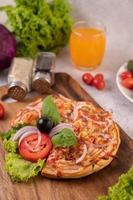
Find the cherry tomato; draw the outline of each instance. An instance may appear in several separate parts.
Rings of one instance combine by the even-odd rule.
[[[128,78],[132,78],[133,76],[133,74],[131,72],[127,71],[123,72],[120,74],[121,79],[123,80]]]
[[[99,78],[94,78],[93,83],[93,87],[94,85],[97,89],[101,90],[105,88],[105,81],[103,80],[97,79]]]
[[[82,77],[82,79],[87,85],[91,85],[93,81],[93,76],[89,73],[84,73]]]
[[[32,161],[34,162],[38,160],[39,159],[43,159],[47,157],[50,152],[52,148],[52,143],[49,137],[45,133],[41,134],[41,138],[42,137],[40,145],[36,148],[38,149],[35,148],[37,144],[38,140],[38,135],[37,133],[33,133],[33,134],[26,137],[21,141],[19,148],[19,152],[22,157],[26,160]],[[35,152],[32,152],[30,148],[35,149]]]
[[[129,89],[133,89],[133,78],[126,78],[128,79],[124,79],[122,83],[123,86]]]
[[[1,120],[4,116],[5,112],[5,110],[2,104],[0,102],[0,118]]]
[[[104,80],[104,78],[103,74],[99,74],[101,73],[97,74],[96,74],[94,78],[95,80],[95,78],[100,80]]]

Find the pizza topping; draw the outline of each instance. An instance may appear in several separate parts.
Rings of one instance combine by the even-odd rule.
[[[103,133],[107,132],[110,127],[111,127],[113,122],[112,119],[108,119],[110,118],[106,119],[107,123],[106,127],[103,129]]]
[[[73,101],[72,100],[66,97],[61,94],[59,94],[59,97],[65,101],[66,103],[68,101],[69,102]]]
[[[33,131],[28,131],[23,134],[20,138],[18,144],[19,146],[21,142],[25,137],[26,137],[30,135],[34,134],[34,133],[35,129],[34,131],[32,130]],[[41,135],[40,131],[37,130],[35,133],[39,134],[38,135],[38,141],[36,145],[36,148],[40,145],[41,141]]]
[[[51,137],[52,137],[56,134],[60,132],[64,129],[66,128],[71,130],[72,132],[73,130],[73,129],[72,125],[65,123],[60,123],[60,124],[54,127],[51,131],[49,135]]]
[[[43,100],[42,109],[42,114],[45,118],[46,117],[52,121],[53,121],[53,122],[55,125],[60,123],[60,114],[56,105],[53,100],[52,96],[50,95],[48,96]]]
[[[22,135],[28,132],[33,132],[31,133],[35,132],[39,132],[38,131],[37,127],[31,126],[26,126],[18,130],[14,136],[12,138],[13,141],[15,141],[19,139]]]
[[[80,114],[78,112],[80,108],[87,106],[85,102],[79,102],[75,104],[73,102],[72,106],[73,104],[73,113],[72,111],[71,115],[74,121],[78,118],[78,114]]]
[[[32,161],[35,162],[40,159],[43,159],[47,157],[50,152],[52,148],[52,144],[50,138],[45,134],[41,134],[41,142],[39,146],[37,148],[38,139],[38,135],[37,133],[33,133],[33,134],[26,137],[22,140],[19,146],[19,152],[22,157],[26,160]]]
[[[75,145],[77,142],[76,136],[73,134],[72,130],[71,130],[67,128],[64,129],[57,134],[52,137],[52,142],[55,148],[56,147],[65,147],[63,148],[68,147]]]
[[[42,99],[40,97],[39,99],[31,103],[26,107],[29,108],[38,108],[39,109],[40,108],[41,110],[42,104]]]
[[[86,144],[84,144],[83,149],[83,154],[80,156],[82,157],[80,157],[76,160],[76,164],[77,164],[83,161],[87,153],[87,148]]]
[[[89,112],[86,112],[82,110],[83,111],[80,111],[79,115],[88,121],[92,121],[93,123],[98,125],[102,127],[104,126],[105,128],[104,132],[108,130],[107,129],[112,125],[112,119],[110,119],[110,116],[105,118],[105,117],[100,116],[100,113],[99,116],[94,114],[95,115],[90,115]]]
[[[41,141],[41,134],[39,130],[35,127],[31,126],[26,126],[18,130],[14,136],[12,138],[13,141],[15,141],[19,139],[18,145],[20,145],[21,141],[26,137],[33,134],[33,133],[37,133],[38,135],[38,141],[36,147],[36,148],[40,145]]]
[[[77,119],[78,115],[78,109],[76,105],[74,103],[73,105],[73,112],[71,114],[72,119],[75,121]]]
[[[37,122],[37,126],[40,131],[43,132],[49,133],[53,127],[54,125],[53,121],[52,121],[49,119],[45,117],[41,117]]]

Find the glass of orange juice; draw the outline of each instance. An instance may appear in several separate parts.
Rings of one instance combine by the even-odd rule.
[[[105,32],[105,28],[103,24],[93,19],[91,19],[87,22],[88,21],[80,21],[74,24],[70,38],[70,54],[72,62],[76,68],[80,69],[89,70],[93,69],[100,65],[102,61],[104,54],[105,50],[106,38]]]

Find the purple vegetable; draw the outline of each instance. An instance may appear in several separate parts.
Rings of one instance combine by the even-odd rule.
[[[0,71],[4,69],[9,67],[13,58],[15,57],[16,53],[16,40],[13,34],[5,27],[1,24],[0,25]]]

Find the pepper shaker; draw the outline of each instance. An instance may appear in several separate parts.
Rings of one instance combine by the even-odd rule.
[[[43,94],[50,89],[50,88],[54,83],[54,75],[55,61],[56,55],[54,53],[48,52],[40,52],[37,56],[37,57],[34,62],[33,69],[32,87],[32,89],[42,94]]]

